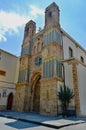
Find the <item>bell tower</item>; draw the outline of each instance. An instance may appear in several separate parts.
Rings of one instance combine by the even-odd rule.
[[[31,54],[31,46],[33,35],[35,34],[36,28],[36,23],[34,21],[30,20],[25,26],[24,35],[22,46],[21,54],[20,59],[19,75],[18,82],[16,86],[16,110],[23,111],[27,111],[28,109],[28,90],[29,92],[28,88],[29,89],[28,85],[29,87],[29,82],[30,70]]]
[[[40,105],[41,107],[40,112],[48,115],[57,115],[58,107],[58,97],[57,95],[59,83],[61,84],[63,83],[62,70],[62,66],[61,62],[62,58],[62,39],[60,26],[59,13],[59,8],[54,2],[48,6],[45,10],[45,26],[43,35],[44,47],[42,50],[42,57],[43,69],[42,78],[40,82],[41,84],[41,100]]]
[[[24,36],[24,40],[28,38],[28,40],[31,40],[32,36],[35,34],[36,30],[36,23],[34,21],[30,20],[26,25],[25,27]]]
[[[53,3],[46,8],[45,13],[45,28],[47,28],[55,26],[59,26],[60,21],[59,18],[59,8],[54,1]]]
[[[26,25],[24,31],[24,36],[22,46],[21,56],[30,55],[30,46],[33,35],[36,33],[36,23],[34,21],[30,20]]]

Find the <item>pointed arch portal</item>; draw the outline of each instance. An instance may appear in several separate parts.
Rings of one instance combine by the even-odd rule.
[[[32,91],[33,101],[32,100],[33,104],[32,102],[33,106],[32,111],[36,112],[40,112],[40,83],[41,75],[38,73],[37,73],[33,75],[32,80],[32,85],[33,83],[32,87]]]

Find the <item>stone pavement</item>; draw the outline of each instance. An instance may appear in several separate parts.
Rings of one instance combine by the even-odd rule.
[[[19,120],[26,122],[33,123],[40,125],[49,127],[58,129],[64,127],[68,126],[75,125],[83,123],[86,123],[86,118],[74,118],[76,117],[70,118],[66,118],[51,116],[47,116],[34,113],[28,112],[23,112],[9,111],[0,111],[0,116],[14,119]]]

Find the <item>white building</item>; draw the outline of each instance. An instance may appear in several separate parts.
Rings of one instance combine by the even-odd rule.
[[[86,50],[81,47],[75,40],[64,31],[62,29],[63,36],[62,34],[63,42],[63,61],[65,72],[65,84],[73,89],[75,94],[74,103],[79,114],[80,115],[86,115],[86,100],[85,102],[86,98]]]
[[[15,93],[16,89],[15,87],[18,80],[18,72],[19,62],[19,58],[5,51],[0,49],[0,110],[7,109],[11,109],[13,108],[15,104],[14,99],[15,101]]]

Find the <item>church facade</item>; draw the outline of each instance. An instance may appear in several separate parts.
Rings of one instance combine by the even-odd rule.
[[[73,89],[75,95],[73,101],[72,99],[71,105],[76,107],[77,115],[86,115],[86,101],[85,103],[86,95],[86,85],[85,87],[86,81],[85,79],[86,75],[86,51],[68,34],[61,28],[60,23],[60,16],[59,7],[54,3],[50,4],[45,10],[45,24],[44,29],[40,30],[37,34],[36,31],[36,23],[32,20],[27,23],[25,27],[24,34],[24,38],[22,43],[22,47],[20,61],[19,75],[18,82],[16,86],[16,93],[15,110],[20,111],[26,111],[37,112],[42,114],[51,115],[57,115],[60,110],[59,105],[60,107],[60,103],[58,99],[58,93],[60,86],[64,85],[64,84],[72,89]]]

